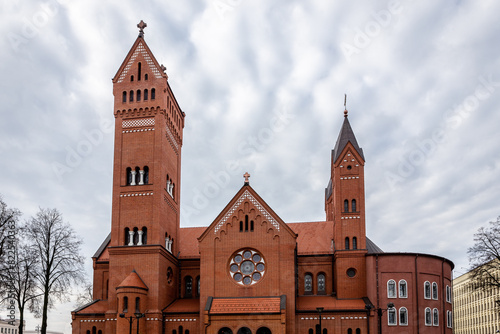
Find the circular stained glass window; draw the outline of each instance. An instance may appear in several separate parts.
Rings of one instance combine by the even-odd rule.
[[[232,255],[229,262],[229,273],[231,278],[238,284],[245,286],[250,286],[261,280],[265,272],[266,267],[264,259],[260,253],[252,249],[243,249]]]

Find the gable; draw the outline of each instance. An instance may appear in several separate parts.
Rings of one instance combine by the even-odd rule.
[[[274,234],[286,233],[295,238],[296,235],[267,204],[249,185],[245,185],[240,190],[212,223],[199,238],[200,242],[209,235],[215,236],[219,236],[227,231],[230,226],[241,229],[241,225],[236,227],[237,224],[247,224],[241,218],[242,213],[246,213],[253,212],[252,219],[255,218],[254,226],[261,226],[265,225],[268,231],[272,230]],[[244,230],[250,227],[244,226]]]
[[[119,83],[123,82],[130,70],[133,64],[139,59],[145,63],[150,70],[154,77],[157,79],[164,77],[168,78],[164,72],[165,68],[157,62],[157,61],[149,48],[143,38],[138,37],[113,79],[113,83]]]

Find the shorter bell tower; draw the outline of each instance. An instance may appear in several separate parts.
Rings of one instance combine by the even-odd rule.
[[[360,298],[366,296],[366,272],[365,257],[366,251],[365,212],[364,177],[364,169],[365,161],[362,149],[359,146],[348,119],[348,111],[345,109],[343,124],[332,153],[331,162],[331,176],[325,192],[325,199],[326,221],[333,221],[334,249],[334,281],[335,291],[339,299]]]

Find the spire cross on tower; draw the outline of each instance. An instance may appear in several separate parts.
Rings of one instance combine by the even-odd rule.
[[[344,106],[345,108],[344,113],[344,117],[347,117],[348,116],[348,112],[346,108],[346,102],[347,96],[348,95],[344,94],[345,95],[344,102]]]
[[[137,24],[138,29],[139,27],[139,36],[142,37],[143,37],[144,33],[144,28],[148,27],[147,26],[147,25],[142,19],[139,24]]]
[[[250,175],[247,171],[243,176],[245,180],[244,182],[246,185],[249,184],[249,179]]]

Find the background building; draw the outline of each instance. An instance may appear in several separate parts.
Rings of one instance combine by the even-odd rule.
[[[482,334],[495,333],[500,330],[500,288],[495,288],[486,291],[474,288],[474,283],[469,272],[458,277],[453,280],[453,294],[454,308],[453,312],[454,320],[454,333],[459,334]],[[498,279],[500,272],[494,273]]]
[[[387,333],[451,333],[451,282],[453,262],[439,256],[409,253],[385,253],[365,235],[364,153],[358,144],[345,112],[343,124],[331,154],[331,167],[325,191],[326,221],[293,223],[284,222],[250,185],[249,174],[245,174],[243,185],[216,218],[204,227],[180,228],[179,200],[182,141],[185,117],[170,87],[164,65],[159,64],[144,40],[141,21],[140,33],[113,80],[115,127],[115,144],[111,233],[94,255],[94,301],[72,312],[73,333],[95,334],[135,332],[183,334],[200,333],[234,334],[305,333],[366,333],[380,329]]]

